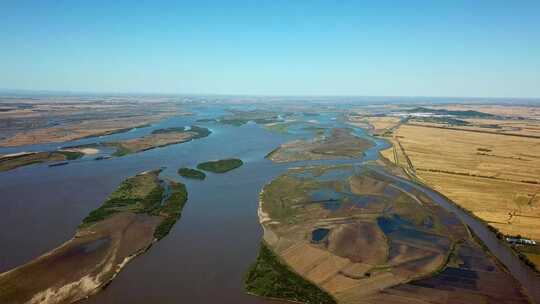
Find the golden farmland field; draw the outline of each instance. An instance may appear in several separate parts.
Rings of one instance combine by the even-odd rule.
[[[415,125],[401,125],[394,134],[394,144],[401,144],[406,155],[410,160],[418,177],[463,207],[469,210],[506,234],[519,234],[535,239],[540,239],[540,199],[537,195],[540,190],[540,139],[434,128]],[[382,154],[393,162],[392,152],[388,150]]]
[[[470,118],[469,118],[464,118],[463,121],[469,125],[454,125],[438,123],[425,122],[414,119],[409,120],[409,125],[416,125],[428,127],[456,129],[467,131],[472,131],[480,133],[486,133],[501,134],[516,135],[525,137],[540,138],[540,121],[535,120],[501,119]]]
[[[472,110],[490,114],[508,117],[518,117],[536,119],[540,119],[540,107],[521,105],[479,105],[477,104],[475,105],[455,104],[453,105],[439,105],[441,106],[433,105],[429,107],[437,109],[456,110],[461,111]]]
[[[380,134],[384,134],[384,132],[398,125],[401,120],[399,117],[381,116],[349,116],[348,120],[350,124],[360,127],[366,127],[370,129],[373,133]]]

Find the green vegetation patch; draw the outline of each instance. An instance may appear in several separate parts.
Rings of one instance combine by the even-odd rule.
[[[50,152],[45,151],[4,157],[0,159],[0,171],[6,171],[14,169],[20,167],[36,164],[49,162],[69,160],[74,160],[79,158],[83,156],[83,153],[78,152],[66,151],[59,150]]]
[[[217,122],[217,119],[213,118],[204,118],[202,119],[198,119],[195,121],[200,122]]]
[[[309,127],[304,127],[303,130],[309,131],[314,133],[314,136],[319,137],[325,134],[327,130],[327,128],[315,126],[307,126]]]
[[[272,155],[276,153],[280,150],[281,146],[278,146],[278,147],[274,149],[268,153],[266,154],[264,158],[266,159],[270,159],[272,156]]]
[[[225,159],[221,160],[204,162],[197,165],[198,169],[215,173],[224,173],[237,168],[243,165],[243,161],[239,159],[232,158],[230,159]]]
[[[117,157],[119,157],[127,155],[133,153],[134,151],[124,146],[120,143],[111,143],[110,146],[114,146],[116,149],[116,150],[112,155],[112,156]]]
[[[3,157],[0,161],[0,171],[6,171],[14,169],[18,167],[26,166],[32,164],[41,163],[45,161],[48,157],[48,153],[44,152],[40,152],[38,153],[28,154],[13,156]]]
[[[158,176],[160,171],[156,170],[148,173],[136,175],[125,180],[120,185],[99,208],[92,211],[82,222],[81,227],[83,227],[105,219],[116,213],[128,211],[138,213],[148,213],[155,212],[158,208],[164,192],[164,188],[159,184]]]
[[[57,153],[64,155],[67,160],[75,160],[80,158],[84,156],[84,153],[75,151],[64,151],[61,150],[54,152]]]
[[[249,122],[249,119],[245,119],[229,118],[222,118],[224,119],[220,119],[219,122],[225,124],[236,126],[241,126]]]
[[[178,174],[182,176],[182,177],[194,179],[204,180],[206,178],[206,174],[204,172],[194,169],[183,167],[185,168],[181,168],[178,170]]]
[[[267,124],[264,128],[272,132],[285,134],[288,133],[289,129],[289,127],[295,122],[286,122],[282,123]]]
[[[286,174],[275,179],[270,183],[264,187],[264,191],[260,194],[263,202],[263,210],[268,213],[271,218],[281,223],[292,224],[298,223],[303,221],[302,214],[309,217],[309,213],[304,212],[302,208],[307,204],[315,208],[320,208],[319,204],[311,204],[309,193],[322,187],[331,185],[318,182],[314,179],[307,179],[303,180]]]
[[[451,125],[454,126],[466,126],[470,125],[470,123],[466,121],[460,119],[449,117],[437,117],[433,116],[435,117],[416,117],[415,120],[417,121],[430,123],[445,124]]]
[[[209,136],[211,133],[212,132],[208,129],[203,127],[194,126],[191,126],[190,132],[195,132],[196,134],[194,137],[194,139],[199,138],[201,138]]]
[[[209,129],[203,127],[193,126],[188,127],[190,128],[180,127],[173,127],[161,129],[159,129],[152,131],[152,134],[157,134],[178,133],[185,133],[189,132],[194,134],[192,138],[194,139],[206,137],[212,133]]]
[[[269,249],[265,243],[261,243],[259,253],[256,262],[250,266],[245,276],[244,281],[245,287],[248,292],[252,294],[264,297],[285,299],[298,302],[307,303],[336,303],[335,299],[317,286],[303,278],[292,270],[287,266]]]
[[[261,110],[245,111],[232,110],[230,115],[226,115],[219,118],[218,121],[221,123],[236,126],[241,126],[251,121],[252,121],[258,124],[266,124],[281,121],[277,112]]]
[[[422,107],[415,107],[417,108],[410,109],[404,112],[413,113],[431,113],[439,115],[449,115],[459,117],[464,117],[468,118],[472,117],[481,118],[491,118],[497,116],[492,114],[471,110],[455,110],[437,109]]]
[[[182,210],[187,200],[187,190],[184,184],[171,181],[169,187],[170,192],[167,194],[165,188],[160,181],[158,177],[160,170],[156,170],[128,178],[118,187],[100,207],[94,210],[85,218],[80,226],[82,228],[103,220],[119,212],[125,212],[142,213],[161,217],[163,219],[154,231],[154,236],[158,241],[168,234],[181,215]]]
[[[126,144],[127,140],[120,140],[118,141],[104,142],[75,146],[68,148],[77,148],[90,147],[95,148],[106,147],[114,149],[116,150],[110,156],[119,157],[148,150],[159,147],[161,147],[178,143],[176,142],[160,145],[154,144],[142,145],[138,147]],[[150,135],[142,137],[144,139],[148,139],[149,136],[151,141],[153,135],[156,136],[160,134],[179,133],[189,133],[190,137],[180,142],[185,142],[190,140],[197,139],[209,136],[212,132],[208,129],[203,127],[191,126],[189,128],[181,127],[173,127],[153,130]]]
[[[171,193],[169,197],[161,207],[156,211],[159,215],[164,217],[163,221],[160,224],[156,229],[154,233],[154,237],[158,240],[162,239],[165,236],[169,233],[173,226],[180,217],[182,210],[184,206],[187,201],[188,195],[185,185],[181,183],[171,182]]]

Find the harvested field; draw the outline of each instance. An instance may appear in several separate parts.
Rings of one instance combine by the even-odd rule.
[[[352,125],[370,130],[373,134],[378,135],[382,135],[388,132],[391,132],[391,130],[400,124],[402,118],[390,116],[348,116],[348,122]]]
[[[457,104],[453,105],[432,105],[431,108],[441,109],[443,108],[448,110],[463,111],[471,110],[480,112],[487,113],[498,116],[502,116],[514,118],[540,119],[540,107],[536,106],[506,105],[476,105]]]
[[[492,131],[496,133],[509,134],[523,135],[528,136],[536,136],[540,137],[540,120],[525,120],[521,119],[517,120],[506,119],[502,120],[488,119],[465,119],[471,126],[471,128],[478,130]]]
[[[471,132],[407,125],[403,125],[396,131],[394,140],[398,141],[406,155],[411,161],[413,170],[420,179],[447,196],[455,202],[480,217],[506,234],[517,234],[536,239],[540,239],[540,198],[536,195],[540,190],[540,154],[540,139]]]
[[[426,118],[421,120],[417,119],[411,119],[408,123],[409,125],[420,126],[428,128],[436,128],[469,132],[491,134],[495,134],[518,137],[522,137],[540,139],[540,121],[514,121],[504,120],[482,119],[468,119],[460,120],[460,124],[432,122],[425,122]]]
[[[183,206],[187,199],[187,193],[183,184],[170,182],[170,196],[164,198],[164,190],[158,178],[159,170],[139,174],[124,181],[120,186],[101,207],[93,211],[83,221],[73,238],[60,246],[26,264],[4,273],[0,274],[0,303],[72,303],[92,295],[108,284],[131,259],[147,250],[153,243],[166,235],[179,217]]]

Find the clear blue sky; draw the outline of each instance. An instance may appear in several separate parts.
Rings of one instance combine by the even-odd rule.
[[[297,95],[470,96],[493,97],[540,97],[540,1],[396,1],[240,1],[145,1],[135,4],[130,1],[7,1],[0,1],[0,88],[10,89],[129,92]]]

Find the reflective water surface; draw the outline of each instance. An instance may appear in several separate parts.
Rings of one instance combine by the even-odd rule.
[[[100,138],[87,139],[61,144],[52,144],[0,149],[0,153],[52,149],[62,146],[136,137],[160,128],[196,125],[211,128],[212,134],[205,138],[118,158],[97,161],[89,157],[61,166],[34,165],[0,173],[1,212],[0,217],[0,272],[6,271],[31,260],[69,239],[82,219],[92,210],[98,207],[109,194],[126,178],[142,171],[166,166],[161,177],[182,181],[188,186],[188,200],[181,218],[168,236],[155,245],[146,253],[133,260],[106,289],[85,301],[91,303],[264,303],[269,301],[244,294],[242,283],[242,277],[249,264],[255,260],[261,236],[257,213],[259,190],[267,183],[290,167],[308,164],[360,163],[360,160],[299,162],[287,164],[274,164],[263,157],[283,142],[312,136],[303,128],[295,125],[289,134],[270,132],[252,122],[239,127],[210,122],[197,122],[198,119],[214,118],[224,113],[224,108],[192,108],[196,115],[171,118],[153,126]],[[446,209],[456,212],[465,223],[470,226],[537,301],[540,297],[539,279],[528,269],[480,223],[455,207],[443,197],[431,190],[393,176],[401,188],[421,190]],[[179,167],[195,167],[198,162],[232,157],[243,159],[244,166],[224,174],[208,173],[205,181],[182,179],[176,172]],[[369,137],[363,129],[355,128],[355,134],[374,141],[375,145],[366,152],[363,161],[377,160],[379,150],[389,146],[386,141]],[[343,126],[333,115],[310,116],[308,120],[317,120],[326,126]],[[313,194],[320,200],[326,199],[331,209],[332,194],[321,190]],[[335,177],[322,175],[321,180]]]

